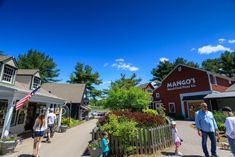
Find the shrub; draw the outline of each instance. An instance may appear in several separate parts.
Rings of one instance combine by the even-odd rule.
[[[129,143],[128,139],[130,138],[128,137],[132,137],[136,136],[137,127],[137,123],[133,121],[128,119],[125,117],[119,117],[113,114],[109,114],[109,115],[107,118],[107,123],[104,123],[106,124],[100,126],[101,130],[106,131],[111,135],[114,137],[118,138],[120,140],[121,144],[120,146],[121,148],[124,152],[124,154],[128,154],[129,152],[133,150],[133,148]]]
[[[220,122],[217,123],[218,129],[220,131],[225,131],[224,123]]]
[[[116,111],[112,113],[118,116],[125,117],[136,122],[137,122],[137,126],[140,127],[152,127],[162,125],[166,123],[165,118],[164,118],[160,116],[154,116],[147,113],[138,112],[122,111],[124,112]]]
[[[217,123],[221,123],[219,122],[224,123],[226,118],[226,117],[223,113],[218,111],[214,111],[213,115],[214,113],[214,117]]]
[[[67,125],[69,127],[73,127],[78,125],[83,121],[72,119],[74,118],[66,118],[62,117],[61,121],[61,125]]]
[[[158,112],[156,110],[150,109],[144,109],[143,112],[151,115],[156,116],[158,115]]]

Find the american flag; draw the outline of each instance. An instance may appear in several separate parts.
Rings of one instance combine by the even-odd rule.
[[[16,111],[20,109],[32,96],[33,95],[35,94],[40,87],[41,86],[38,87],[31,92],[29,93],[24,97],[16,103]]]

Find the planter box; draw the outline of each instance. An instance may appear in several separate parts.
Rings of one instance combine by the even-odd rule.
[[[3,155],[9,153],[9,152],[13,152],[14,151],[17,144],[17,142],[15,141],[0,141],[0,155]]]
[[[102,150],[99,148],[89,148],[88,146],[89,153],[90,151],[90,156],[93,157],[100,157],[102,154]]]
[[[61,125],[60,128],[60,132],[66,132],[66,131],[68,127],[67,125]]]

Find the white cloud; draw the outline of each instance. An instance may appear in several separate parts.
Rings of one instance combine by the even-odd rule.
[[[191,48],[190,52],[191,51],[195,51],[197,49],[195,48]]]
[[[116,58],[115,63],[112,64],[112,67],[116,68],[118,70],[124,70],[135,71],[139,70],[139,68],[135,66],[134,66],[130,63],[126,63],[125,64],[124,59],[117,59]]]
[[[227,40],[223,38],[219,38],[221,39],[218,39],[219,44],[220,43],[223,43]]]
[[[161,57],[160,60],[160,62],[164,62],[169,61],[169,59],[165,57]]]
[[[224,45],[211,46],[213,45],[208,45],[198,48],[198,52],[201,54],[209,54],[218,52],[223,51],[231,51],[231,49],[223,46]]]
[[[228,43],[233,44],[235,44],[235,40],[228,40]]]
[[[115,62],[124,62],[125,60],[121,58],[117,59],[116,58]]]
[[[102,66],[106,67],[110,64],[108,63],[106,63]]]
[[[101,85],[107,85],[111,84],[111,81],[104,81],[104,83],[103,81]]]

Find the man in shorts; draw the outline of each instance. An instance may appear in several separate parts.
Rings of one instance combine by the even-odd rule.
[[[54,133],[55,124],[56,120],[56,116],[55,113],[54,113],[52,108],[50,108],[49,113],[47,118],[48,126],[47,139],[48,143],[51,143],[51,138],[53,137]]]

